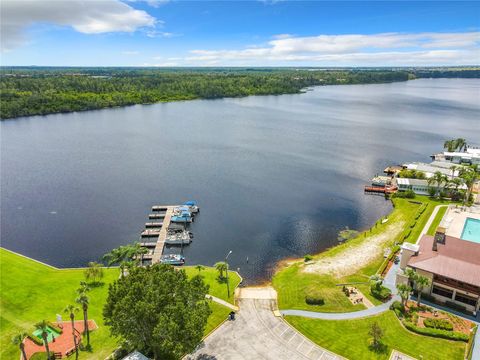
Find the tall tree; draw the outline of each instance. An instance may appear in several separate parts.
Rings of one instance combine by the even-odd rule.
[[[25,350],[25,346],[24,341],[27,336],[27,334],[28,333],[22,332],[13,337],[12,339],[12,343],[17,346],[18,346],[21,352],[22,356],[22,360],[27,360],[27,356]]]
[[[87,291],[85,287],[81,287],[81,288],[77,290],[78,294],[77,299],[76,297],[75,302],[81,305],[83,313],[84,329],[84,334],[86,334],[87,338],[87,345],[91,344],[90,343],[89,331],[88,322],[88,316],[89,298],[87,294]]]
[[[436,190],[435,195],[439,194],[444,190],[447,183],[447,177],[439,171],[436,171],[433,175],[433,176],[428,179],[427,182],[430,186],[434,185]]]
[[[121,276],[124,276],[126,267],[130,267],[132,265],[136,265],[140,263],[144,254],[148,252],[147,248],[140,246],[140,243],[133,243],[135,244],[125,245],[112,250],[108,253],[104,255],[103,260],[106,261],[108,266],[111,266],[115,264],[118,264],[121,270]]]
[[[107,299],[103,312],[105,322],[110,328],[112,335],[122,337],[134,347],[156,359],[177,359],[192,351],[202,339],[208,316],[211,312],[205,297],[208,291],[208,287],[198,275],[189,280],[183,270],[177,271],[168,265],[156,264],[149,267],[138,267],[132,268],[128,276],[119,279],[110,285]]]
[[[37,323],[34,325],[36,329],[41,331],[41,337],[42,337],[45,348],[46,353],[47,355],[47,359],[51,359],[48,341],[48,328],[49,324],[46,320],[42,320],[42,321]]]
[[[78,359],[78,354],[79,356],[78,349],[77,336],[75,330],[75,313],[79,311],[79,308],[74,305],[70,304],[64,309],[64,312],[68,314],[70,318],[71,322],[73,341],[76,354],[76,359]]]
[[[226,262],[222,261],[223,262],[217,262],[215,265],[215,267],[219,273],[219,276],[222,280],[224,277],[224,271],[225,273],[228,269],[228,264]]]
[[[417,292],[418,292],[417,297],[417,305],[420,306],[421,300],[421,296],[423,289],[427,287],[430,283],[430,281],[427,277],[419,275],[419,276],[416,277],[416,283],[415,281]]]
[[[379,326],[377,322],[375,321],[371,326],[368,334],[372,336],[372,347],[377,350],[381,347],[382,343],[382,338],[384,334],[383,329]]]
[[[397,284],[397,288],[399,296],[401,297],[403,305],[406,306],[408,299],[410,296],[412,290],[411,287],[405,284]]]
[[[455,149],[461,152],[462,150],[465,151],[466,151],[467,147],[467,144],[465,139],[461,138],[457,138],[455,141]]]
[[[462,178],[467,187],[467,192],[466,190],[464,200],[462,205],[466,205],[464,204],[469,201],[470,195],[473,189],[473,186],[475,183],[480,177],[479,169],[477,165],[475,164],[476,165],[472,165],[469,167],[465,167],[460,170],[460,178]]]

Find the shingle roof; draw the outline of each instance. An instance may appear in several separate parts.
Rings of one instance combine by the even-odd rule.
[[[148,358],[139,352],[138,351],[134,351],[122,359],[123,360],[149,360],[149,358]]]
[[[446,236],[445,244],[438,243],[436,252],[432,250],[433,240],[433,236],[424,235],[419,242],[420,248],[417,256],[412,256],[407,264],[409,266],[423,270],[476,286],[480,286],[480,244],[469,241],[463,240],[450,236]]]

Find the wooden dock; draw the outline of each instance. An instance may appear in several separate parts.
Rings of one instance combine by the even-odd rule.
[[[372,193],[389,194],[395,193],[397,190],[397,188],[396,187],[386,186],[365,186],[364,191],[368,193]]]
[[[147,222],[146,224],[145,222],[145,226],[148,230],[148,228],[161,228],[163,226],[163,222]]]
[[[162,213],[163,214],[149,214],[149,219],[164,219],[166,215]]]
[[[165,240],[167,235],[167,231],[170,224],[171,218],[173,214],[173,210],[175,206],[155,206],[151,208],[155,212],[154,208],[166,208],[165,216],[163,220],[163,224],[159,234],[152,258],[152,264],[160,262],[161,257],[163,253],[165,245]]]

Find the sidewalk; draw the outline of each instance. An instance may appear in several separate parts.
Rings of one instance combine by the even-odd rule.
[[[309,318],[329,320],[341,320],[356,319],[380,314],[388,310],[391,304],[396,300],[401,301],[400,297],[396,294],[395,279],[396,273],[399,267],[399,264],[394,264],[387,273],[384,281],[384,285],[389,288],[394,296],[387,302],[369,309],[359,311],[342,313],[329,313],[300,310],[280,310],[282,315],[300,316]]]

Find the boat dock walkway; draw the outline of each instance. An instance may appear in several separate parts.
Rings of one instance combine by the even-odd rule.
[[[152,258],[152,264],[160,262],[161,257],[163,254],[167,232],[173,213],[173,209],[177,206],[154,206],[151,211],[166,211],[165,216],[163,220],[162,226],[159,233],[157,241]],[[160,208],[162,210],[156,210]]]

